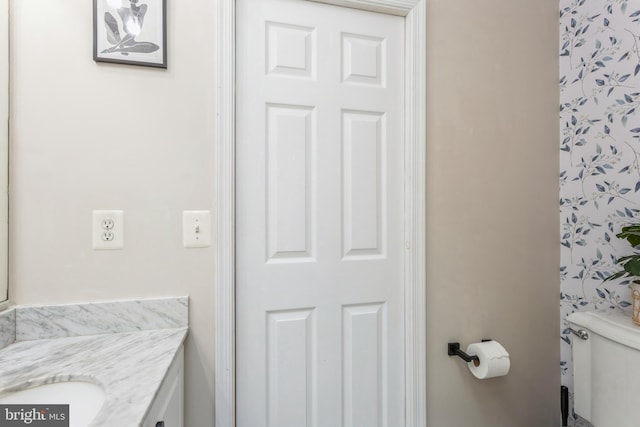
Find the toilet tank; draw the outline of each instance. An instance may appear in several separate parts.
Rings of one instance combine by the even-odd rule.
[[[589,337],[585,340],[572,334],[574,384],[574,411],[583,418],[589,421],[596,427],[636,427],[640,425],[638,409],[640,405],[640,327],[633,324],[629,315],[617,313],[606,314],[590,312],[572,313],[568,318],[570,327],[576,331],[585,330]]]

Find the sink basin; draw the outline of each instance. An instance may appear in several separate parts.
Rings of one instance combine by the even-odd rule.
[[[99,386],[90,382],[80,381],[69,381],[42,385],[24,390],[19,391],[3,396],[0,395],[0,404],[69,404],[70,417],[69,415],[70,427],[86,427],[97,414],[103,405],[105,398],[105,391]]]

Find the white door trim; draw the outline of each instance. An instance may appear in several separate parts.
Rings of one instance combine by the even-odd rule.
[[[397,15],[405,16],[406,45],[405,66],[405,246],[405,373],[406,395],[406,427],[426,427],[426,203],[426,124],[426,0],[312,0],[332,4]],[[235,427],[235,98],[236,0],[218,0],[217,17],[217,101],[215,178],[216,231],[215,318],[215,427]]]

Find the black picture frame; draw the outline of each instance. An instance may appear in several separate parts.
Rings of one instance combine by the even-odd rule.
[[[167,31],[166,27],[167,17],[167,0],[93,0],[93,60],[99,62],[125,64],[160,68],[167,69]]]

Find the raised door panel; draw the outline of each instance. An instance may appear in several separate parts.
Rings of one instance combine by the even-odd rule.
[[[268,427],[313,427],[317,425],[317,419],[316,340],[315,320],[313,308],[306,310],[294,310],[268,313],[267,352],[267,411]]]
[[[383,38],[357,34],[352,34],[342,33],[342,75],[343,81],[347,83],[366,84],[384,87],[386,84],[386,70],[387,66],[386,55],[386,44]]]
[[[315,77],[315,65],[316,61],[315,48],[315,33],[314,28],[277,22],[266,22],[267,51],[266,55],[267,61],[267,74],[277,76],[288,77],[305,78],[310,79]]]
[[[388,391],[387,374],[387,355],[388,351],[386,333],[387,324],[385,304],[374,303],[348,306],[343,307],[343,404],[344,408],[343,417],[343,427],[387,427],[388,406],[387,395]]]
[[[343,111],[342,125],[343,129],[343,168],[342,172],[343,182],[343,239],[344,257],[360,259],[364,256],[384,256],[386,206],[385,199],[386,180],[385,173],[387,163],[385,158],[386,148],[385,140],[386,130],[384,113],[353,111]]]
[[[313,107],[301,106],[267,104],[266,129],[267,154],[266,177],[267,222],[266,235],[268,260],[272,262],[309,261],[313,260],[315,227],[314,187],[315,116]]]

